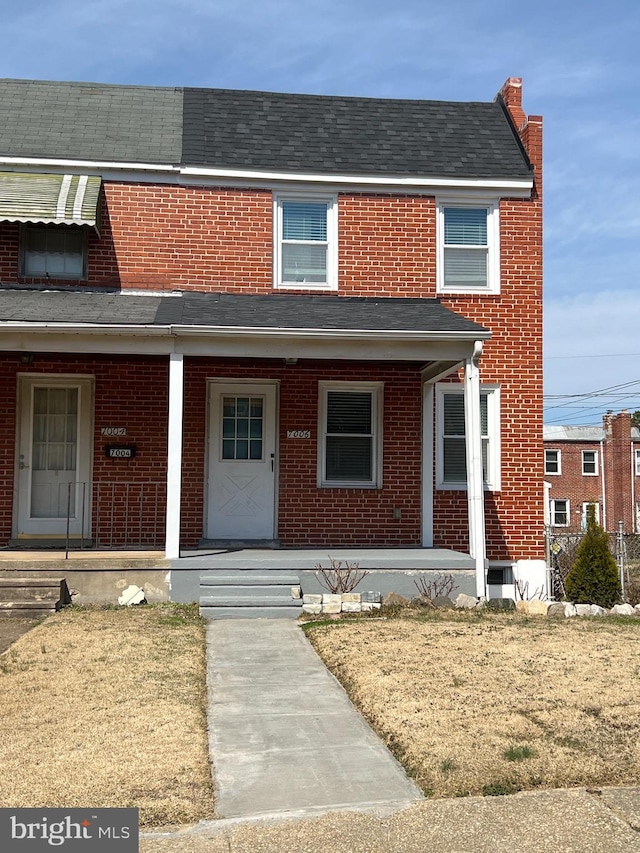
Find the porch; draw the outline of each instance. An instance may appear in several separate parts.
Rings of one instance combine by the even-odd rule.
[[[461,592],[476,595],[476,562],[469,554],[448,549],[432,548],[336,548],[303,549],[212,549],[182,552],[179,558],[167,559],[162,551],[107,551],[85,550],[74,551],[54,550],[30,551],[0,550],[0,577],[65,577],[75,603],[117,604],[118,598],[127,587],[134,585],[143,588],[148,602],[170,601],[186,603],[199,601],[203,595],[203,578],[209,578],[209,586],[228,587],[229,596],[237,596],[239,588],[255,583],[260,587],[273,586],[279,576],[286,579],[287,596],[291,586],[300,586],[303,593],[327,592],[318,579],[317,567],[330,568],[332,561],[355,566],[368,573],[358,586],[358,591],[379,592],[383,596],[392,591],[410,599],[418,594],[416,583],[421,577],[430,580],[439,575],[452,574],[455,585],[454,597]],[[506,594],[502,586],[489,586],[491,597]]]

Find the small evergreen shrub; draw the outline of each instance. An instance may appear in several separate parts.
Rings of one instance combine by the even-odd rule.
[[[587,530],[576,552],[575,560],[565,580],[566,597],[577,603],[595,604],[605,608],[610,608],[621,600],[622,594],[617,565],[610,551],[608,535],[601,526],[596,523],[594,506],[589,506],[587,516]]]

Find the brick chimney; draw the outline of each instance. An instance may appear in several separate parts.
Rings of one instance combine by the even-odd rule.
[[[503,85],[499,93],[503,100],[509,112],[516,127],[519,131],[523,129],[527,121],[527,117],[522,108],[522,78],[518,77],[509,77]]]
[[[508,112],[520,138],[522,144],[534,169],[535,183],[534,198],[540,201],[542,194],[542,117],[538,115],[527,115],[524,111],[522,105],[522,77],[508,77],[496,97],[504,106]]]

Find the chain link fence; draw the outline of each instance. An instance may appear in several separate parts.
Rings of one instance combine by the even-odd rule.
[[[640,603],[640,534],[626,534],[621,523],[617,531],[608,533],[610,550],[618,565],[624,599],[632,604]],[[565,579],[575,561],[577,550],[584,536],[584,532],[574,533],[563,533],[548,527],[545,533],[547,564],[550,569],[551,597],[556,600],[562,600],[565,596]]]

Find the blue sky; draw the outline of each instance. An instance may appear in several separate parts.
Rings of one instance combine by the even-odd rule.
[[[20,5],[7,3],[3,13],[3,49],[0,55],[0,76],[155,85],[184,85],[332,94],[452,100],[491,100],[509,75],[524,77],[524,110],[545,117],[545,391],[549,395],[546,419],[549,423],[597,423],[606,409],[640,409],[640,171],[637,166],[640,138],[640,7],[631,0],[611,0],[606,4],[560,0],[521,4],[508,0],[450,0],[445,4],[419,0],[235,0],[108,0],[26,0]]]

